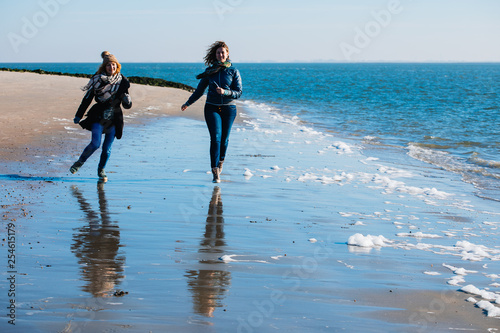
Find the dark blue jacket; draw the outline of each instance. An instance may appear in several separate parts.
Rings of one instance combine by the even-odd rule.
[[[232,103],[234,99],[238,99],[242,93],[242,82],[240,74],[238,70],[232,66],[228,68],[225,68],[210,76],[201,79],[195,91],[188,100],[186,104],[188,106],[194,103],[202,96],[208,86],[208,88],[206,103],[216,105],[227,105]],[[218,86],[225,90],[225,94],[223,96],[215,91]]]

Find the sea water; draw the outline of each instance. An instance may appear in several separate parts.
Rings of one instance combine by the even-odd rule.
[[[53,180],[58,192],[46,196],[42,208],[63,201],[60,210],[48,209],[43,221],[59,233],[72,233],[75,240],[89,231],[76,228],[88,219],[91,228],[99,209],[109,213],[121,229],[119,265],[126,258],[125,279],[117,269],[119,286],[134,295],[104,307],[117,307],[116,315],[127,313],[134,302],[151,304],[150,308],[138,306],[135,314],[159,322],[165,315],[155,308],[166,298],[175,305],[168,319],[182,328],[186,319],[223,326],[226,306],[233,325],[254,324],[248,316],[261,309],[254,303],[270,299],[274,290],[286,295],[283,310],[275,309],[256,331],[268,331],[291,318],[301,318],[282,328],[310,327],[315,329],[387,327],[388,321],[358,320],[356,313],[368,309],[346,304],[356,290],[360,298],[369,290],[423,290],[452,291],[461,290],[477,299],[464,307],[471,313],[496,314],[500,252],[498,241],[499,212],[495,125],[498,120],[497,87],[483,93],[476,87],[474,99],[460,90],[466,77],[472,81],[498,77],[498,66],[486,64],[240,64],[245,93],[238,103],[240,122],[234,126],[220,193],[225,212],[210,213],[213,194],[210,182],[207,136],[194,135],[206,130],[204,123],[187,119],[166,119],[147,125],[147,130],[135,129],[117,143],[109,168],[110,182],[96,191],[93,167],[83,170],[77,175]],[[127,64],[125,75],[159,77],[196,86],[193,76],[204,69],[202,64]],[[61,259],[71,267],[64,283],[70,289],[99,279],[87,279],[84,266],[78,279],[72,254]],[[205,284],[212,285],[216,316],[211,320],[196,304]],[[93,64],[43,65],[42,70],[92,72]],[[412,322],[413,315],[402,321],[407,326],[386,331],[425,331],[421,322]],[[427,319],[440,317],[433,305],[442,298],[434,298],[427,305]],[[449,87],[445,76],[460,70],[462,77]],[[105,192],[108,204],[104,209],[94,197]],[[53,236],[42,230],[38,236],[44,245]],[[388,76],[400,84],[398,89],[390,87]],[[193,309],[183,303],[193,293]],[[202,277],[208,267],[214,268],[209,276]],[[87,202],[96,210],[89,215]],[[71,162],[54,160],[64,167]],[[29,278],[40,279],[34,272]],[[476,111],[467,115],[468,107]],[[498,327],[495,321],[489,327]]]
[[[459,174],[463,181],[474,185],[475,194],[496,204],[500,199],[500,139],[499,135],[500,113],[500,63],[379,63],[355,64],[322,63],[316,64],[234,64],[241,72],[243,83],[242,99],[250,109],[268,110],[299,119],[322,131],[332,132],[344,137],[356,140],[359,146],[379,156],[400,160],[402,155],[407,155],[416,160],[425,162],[426,167],[445,170],[451,174]],[[193,63],[123,63],[123,73],[127,76],[142,76],[160,78],[197,87],[196,74],[204,70],[203,64]],[[99,64],[85,63],[29,63],[25,64],[0,64],[5,67],[92,74]]]

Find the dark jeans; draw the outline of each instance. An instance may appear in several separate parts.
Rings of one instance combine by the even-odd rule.
[[[213,168],[218,166],[219,161],[224,160],[228,145],[231,128],[237,113],[236,105],[224,105],[218,106],[209,104],[205,104],[204,113],[205,119],[210,135],[210,147],[211,167]]]
[[[104,142],[102,147],[102,151],[99,164],[97,169],[104,169],[109,158],[111,153],[111,147],[115,137],[115,126],[112,126],[104,131],[103,126],[97,122],[92,125],[92,135],[90,144],[85,148],[79,159],[79,161],[83,163],[100,147],[102,139],[102,135],[105,134]]]

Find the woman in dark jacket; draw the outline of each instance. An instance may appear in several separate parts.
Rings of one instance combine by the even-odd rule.
[[[225,159],[231,128],[237,113],[236,107],[232,102],[241,96],[242,92],[242,83],[239,71],[232,66],[229,57],[229,50],[227,44],[221,41],[217,41],[210,46],[204,59],[205,63],[208,67],[205,71],[197,76],[200,81],[195,91],[188,100],[181,108],[182,111],[195,102],[202,96],[208,86],[208,91],[204,110],[204,114],[211,140],[210,147],[211,167],[213,175],[213,182],[219,183],[222,170],[222,165]]]
[[[105,136],[98,168],[98,175],[100,180],[106,181],[107,179],[104,169],[111,153],[111,147],[115,137],[121,139],[123,128],[123,114],[120,105],[127,109],[131,108],[132,102],[128,90],[130,84],[127,78],[120,73],[121,67],[115,56],[104,50],[101,55],[103,62],[97,72],[83,89],[87,91],[77,111],[74,120],[74,124],[80,124],[83,128],[92,132],[91,140],[90,144],[86,147],[78,160],[74,163],[70,169],[71,173],[75,174],[91,155],[100,147],[103,133]],[[85,112],[91,103],[94,98],[96,102],[91,108],[86,115],[85,119],[81,120]]]

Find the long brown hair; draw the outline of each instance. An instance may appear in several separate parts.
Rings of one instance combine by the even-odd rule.
[[[207,53],[205,57],[204,56],[204,61],[207,66],[211,66],[217,62],[216,53],[217,49],[221,47],[225,48],[229,54],[229,49],[227,45],[224,41],[217,41],[210,45],[211,46],[207,49]],[[229,62],[229,57],[228,60]]]

